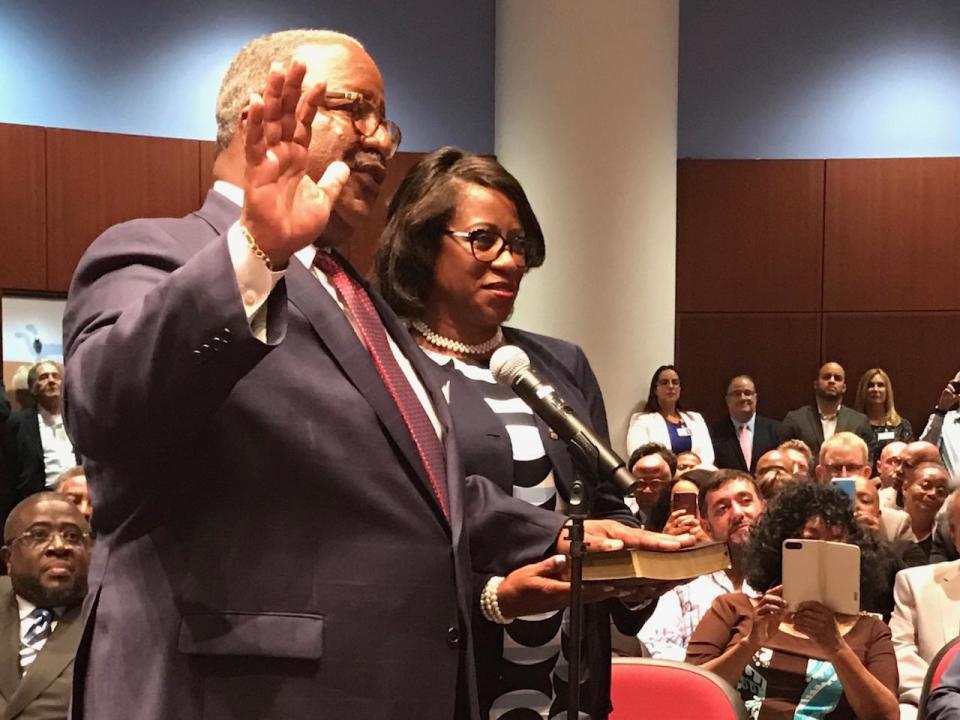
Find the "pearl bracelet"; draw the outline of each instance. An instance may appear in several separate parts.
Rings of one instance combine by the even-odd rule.
[[[489,621],[497,624],[504,625],[512,623],[514,619],[508,619],[504,617],[499,607],[498,594],[498,588],[505,578],[501,576],[493,576],[487,582],[480,596],[480,606],[483,616]]]

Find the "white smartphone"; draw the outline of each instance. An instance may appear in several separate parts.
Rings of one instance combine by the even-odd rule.
[[[790,611],[795,610],[799,604],[808,601],[820,602],[836,613],[854,615],[860,612],[860,549],[856,545],[818,540],[797,539],[784,541],[782,546],[783,596]]]

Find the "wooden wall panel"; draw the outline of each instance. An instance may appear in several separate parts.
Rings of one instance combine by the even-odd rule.
[[[861,311],[960,310],[960,283],[958,279],[960,254],[960,158],[913,158],[904,159],[828,160],[826,173],[824,307],[825,311]]]
[[[0,288],[31,290],[40,290],[46,288],[46,232],[45,163],[44,128],[6,124],[0,124],[0,156],[4,163],[4,172],[0,173],[0,224],[3,234],[0,244]]]
[[[213,141],[197,141],[199,146],[199,195],[197,207],[200,207],[203,203],[209,190],[213,185],[213,166],[217,151],[217,144]]]
[[[738,313],[734,314],[679,314],[677,319],[675,360],[683,379],[682,397],[684,404],[701,412],[711,421],[724,417],[726,410],[723,396],[727,382],[736,374],[745,373],[753,376],[757,385],[760,414],[779,419],[789,410],[812,401],[813,395],[812,384],[820,363],[820,317],[818,313]]]
[[[928,313],[897,312],[893,313],[825,313],[824,318],[824,355],[826,359],[837,359],[846,368],[848,389],[846,400],[851,406],[854,402],[857,382],[863,372],[872,367],[883,367],[891,376],[898,411],[912,422],[918,435],[944,386],[960,369],[959,343],[956,330],[960,327],[960,312]]]
[[[48,260],[47,289],[66,290],[76,265],[83,252],[102,231],[117,222],[140,217],[182,216],[198,208],[199,191],[199,147],[197,141],[47,129],[47,204]]]
[[[360,274],[369,275],[378,246],[381,233],[385,224],[387,208],[400,183],[410,169],[425,153],[409,152],[398,152],[387,164],[387,174],[376,203],[365,225],[358,230],[355,238],[351,241],[348,258]]]
[[[747,161],[733,160],[680,160],[678,172],[677,312],[817,311],[820,307],[824,160]]]

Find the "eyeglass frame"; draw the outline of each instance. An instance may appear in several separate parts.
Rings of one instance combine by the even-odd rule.
[[[393,156],[399,148],[402,138],[402,133],[398,124],[382,115],[377,107],[361,93],[352,91],[331,91],[325,93],[324,100],[345,100],[349,103],[339,107],[325,107],[326,110],[335,111],[349,112],[354,129],[362,138],[374,137],[380,128],[384,127],[391,142],[391,149],[387,159]],[[360,125],[368,117],[377,118],[377,124],[368,133]],[[356,109],[365,107],[369,109],[363,113],[358,113]]]
[[[449,228],[445,228],[444,233],[454,238],[466,241],[470,248],[470,252],[477,261],[489,264],[495,262],[506,248],[516,262],[519,258],[522,262],[517,262],[518,266],[527,269],[537,267],[543,262],[543,258],[538,256],[539,250],[534,240],[525,235],[516,236],[512,239],[508,239],[500,232],[491,228],[476,228],[470,231],[459,231]],[[492,257],[488,260],[482,259],[477,254],[475,243],[477,233],[487,233],[496,237],[498,242],[491,247]],[[532,263],[525,253],[519,253],[514,250],[514,245],[519,239],[528,244],[529,251],[535,254]]]
[[[19,541],[30,541],[26,544],[33,549],[46,549],[53,541],[54,537],[59,536],[63,546],[76,549],[89,546],[93,538],[92,533],[82,530],[79,526],[71,524],[66,527],[53,527],[42,523],[38,523],[31,526],[18,535],[4,541],[4,545],[11,547]],[[81,544],[69,543],[63,532],[74,530],[78,531],[82,539]],[[33,530],[39,527],[45,529],[49,528],[50,537],[45,540],[38,540],[34,535]]]

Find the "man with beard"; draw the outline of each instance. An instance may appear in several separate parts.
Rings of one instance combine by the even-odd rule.
[[[783,429],[786,437],[802,439],[811,450],[814,457],[818,456],[821,444],[838,432],[850,431],[862,438],[868,444],[869,458],[873,459],[876,440],[868,419],[865,415],[842,405],[842,400],[846,389],[844,368],[836,362],[827,362],[819,370],[813,385],[815,392],[815,404],[802,407],[788,412],[783,422]]]
[[[67,715],[72,685],[74,658],[82,634],[81,604],[86,594],[91,538],[87,521],[72,503],[58,494],[45,492],[32,495],[20,503],[11,511],[4,528],[4,545],[0,552],[10,575],[0,578],[0,634],[4,654],[0,654],[0,714],[4,718],[29,720],[63,720]]]
[[[682,661],[685,657],[687,644],[695,629],[715,598],[725,593],[736,592],[753,593],[744,582],[745,572],[743,550],[753,526],[765,507],[753,477],[744,471],[726,469],[715,472],[700,488],[698,503],[701,526],[712,540],[729,543],[731,565],[729,569],[701,576],[660,596],[656,609],[637,636],[653,657]]]

